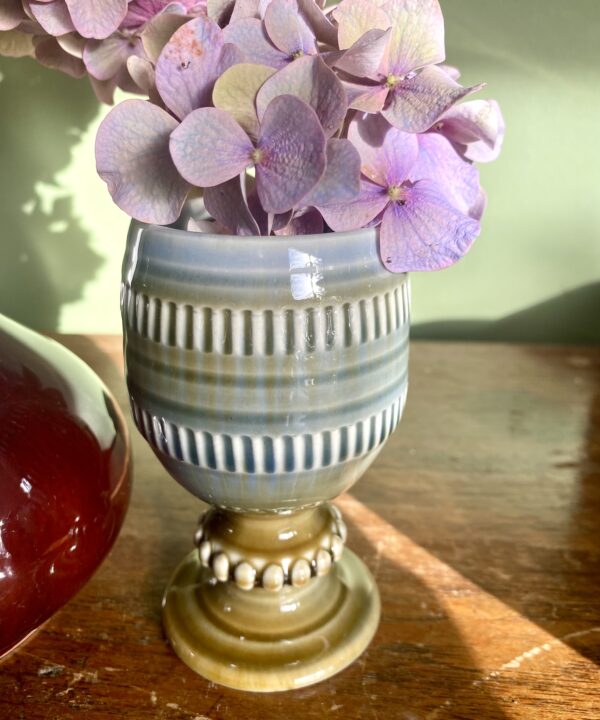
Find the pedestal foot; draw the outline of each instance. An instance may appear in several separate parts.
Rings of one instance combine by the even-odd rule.
[[[377,629],[380,613],[379,594],[373,578],[362,561],[346,548],[327,575],[313,577],[300,587],[285,583],[277,592],[257,586],[248,591],[233,581],[218,582],[213,569],[203,566],[198,550],[191,552],[176,570],[165,592],[163,603],[163,620],[166,634],[175,652],[189,667],[209,680],[237,689],[261,692],[280,691],[303,687],[323,680],[345,668],[365,650]]]

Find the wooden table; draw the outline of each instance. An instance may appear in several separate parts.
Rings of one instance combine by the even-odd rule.
[[[370,649],[345,672],[317,686],[287,694],[249,695],[216,686],[191,673],[169,650],[160,631],[161,592],[175,564],[188,551],[201,505],[169,478],[136,432],[132,431],[135,463],[135,488],[127,521],[110,556],[87,586],[27,646],[0,666],[0,718],[31,720],[160,718],[166,720],[322,719],[413,720],[536,718],[600,720],[600,350],[496,345],[415,343],[412,350],[411,385],[405,419],[374,465],[352,491],[338,500],[350,528],[349,545],[367,562],[377,578],[383,601],[382,623]],[[62,337],[63,342],[84,359],[103,377],[125,407],[120,337]]]

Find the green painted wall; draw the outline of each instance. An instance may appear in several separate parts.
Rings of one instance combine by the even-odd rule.
[[[413,276],[413,313],[416,336],[600,342],[600,41],[600,2],[595,0],[441,0],[446,17],[448,61],[462,68],[464,83],[489,82],[484,94],[500,100],[508,125],[504,154],[497,163],[482,168],[482,179],[490,198],[482,235],[469,255],[455,267],[440,273]],[[31,60],[0,60],[0,311],[38,328],[80,332],[118,332],[118,270],[128,221],[111,203],[94,170],[93,143],[96,128],[106,109],[98,107],[86,84],[37,67]]]

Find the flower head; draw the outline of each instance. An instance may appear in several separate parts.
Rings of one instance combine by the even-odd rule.
[[[201,231],[284,235],[379,226],[382,263],[392,271],[439,269],[456,261],[466,252],[479,233],[485,198],[474,163],[496,159],[502,145],[505,125],[497,103],[491,100],[460,101],[483,86],[461,87],[457,70],[445,64],[444,25],[438,0],[343,0],[329,13],[315,0],[108,0],[91,12],[89,2],[76,0],[7,0],[0,10],[0,31],[32,37],[21,54],[34,53],[41,62],[79,77],[87,72],[100,99],[111,103],[115,87],[143,93],[149,100],[128,100],[112,110],[101,125],[96,142],[97,168],[118,206],[143,222],[167,224],[176,220],[190,197],[191,228]]]
[[[359,197],[347,204],[321,207],[321,211],[327,223],[335,230],[345,230],[374,223],[381,223],[380,244],[381,257],[386,267],[397,272],[440,269],[457,261],[468,249],[479,233],[478,211],[481,201],[477,170],[459,158],[449,142],[441,136],[408,134],[391,126],[380,116],[365,116],[351,123],[349,138],[360,153],[362,176]]]

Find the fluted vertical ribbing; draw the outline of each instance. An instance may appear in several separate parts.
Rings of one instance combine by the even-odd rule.
[[[275,509],[313,502],[319,482],[331,485],[331,497],[357,478],[399,422],[406,394],[409,316],[408,276],[391,274],[379,263],[375,231],[286,238],[256,238],[213,236],[133,223],[123,270],[122,308],[130,395],[136,424],[165,464],[191,491],[215,504],[235,507],[234,494],[255,492],[257,482],[261,493],[256,509]]]

